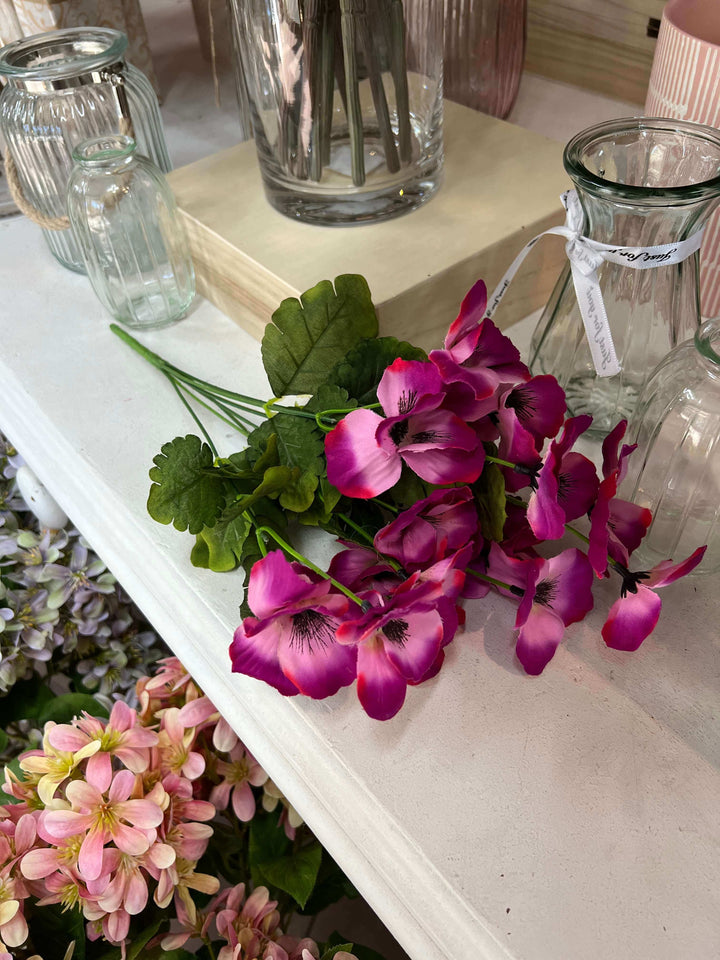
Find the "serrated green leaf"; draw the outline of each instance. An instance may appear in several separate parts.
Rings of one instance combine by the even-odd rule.
[[[257,457],[253,465],[255,469],[265,454],[272,434],[277,436],[277,454],[279,464],[291,468],[298,467],[302,471],[307,470],[319,477],[325,472],[324,446],[324,435],[313,420],[288,414],[278,414],[270,420],[263,423],[250,434],[248,441],[251,448],[251,457],[254,452]]]
[[[301,513],[309,509],[312,504],[319,481],[317,475],[306,470],[301,472],[296,469],[288,483],[280,495],[279,502],[284,509],[297,513]]]
[[[95,717],[107,718],[109,714],[106,707],[89,695],[81,693],[69,693],[54,697],[45,705],[38,717],[38,723],[42,729],[43,725],[51,720],[57,723],[69,723],[74,717],[79,716],[84,711]]]
[[[191,561],[194,565],[211,569],[218,572],[225,572],[235,569],[240,561],[243,545],[251,529],[251,523],[239,504],[231,503],[223,512],[214,526],[202,528],[191,553]]]
[[[323,849],[321,864],[314,889],[304,908],[300,912],[305,916],[313,916],[342,899],[353,899],[359,897],[359,893],[327,851]]]
[[[172,523],[176,529],[196,534],[215,523],[225,505],[227,489],[227,482],[221,475],[213,473],[213,455],[209,446],[194,435],[178,437],[162,446],[161,451],[154,459],[155,466],[150,471],[150,478],[153,482],[149,494],[147,508],[153,519],[164,524]]]
[[[402,509],[407,509],[419,501],[425,499],[435,487],[420,479],[410,468],[403,464],[400,480],[391,489],[385,496]]]
[[[300,514],[297,519],[304,525],[321,526],[325,527],[331,521],[334,510],[343,495],[325,477],[321,477],[313,502],[309,508]]]
[[[315,413],[326,410],[332,410],[353,409],[357,407],[357,401],[350,397],[347,391],[342,387],[335,384],[323,384],[308,402],[303,409],[306,411]]]
[[[301,295],[300,300],[290,298],[283,301],[265,330],[262,343],[262,359],[272,390],[277,397],[292,394],[314,394],[327,377],[327,371],[340,361],[354,345],[364,338],[377,336],[378,324],[368,285],[364,278],[358,275],[340,275],[335,280],[335,290],[330,280],[323,281]]]
[[[505,479],[499,466],[493,463],[486,462],[481,475],[472,486],[475,498],[481,530],[484,538],[497,542],[501,542],[503,538],[503,529],[507,517]]]
[[[428,355],[422,350],[405,341],[400,341],[393,337],[384,337],[363,341],[351,350],[335,367],[325,379],[326,386],[334,385],[347,391],[349,397],[356,400],[359,405],[366,406],[377,402],[377,386],[386,368],[396,359],[426,361]]]

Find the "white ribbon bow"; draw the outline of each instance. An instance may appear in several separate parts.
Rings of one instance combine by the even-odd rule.
[[[566,212],[565,225],[551,228],[533,238],[519,253],[489,298],[485,318],[491,318],[523,261],[536,242],[547,234],[558,235],[566,238],[565,250],[570,262],[572,279],[597,376],[610,377],[622,371],[616,353],[598,278],[598,271],[604,260],[634,269],[647,269],[679,263],[700,249],[704,227],[683,241],[649,247],[612,246],[583,236],[584,213],[576,192],[572,189],[560,197]]]

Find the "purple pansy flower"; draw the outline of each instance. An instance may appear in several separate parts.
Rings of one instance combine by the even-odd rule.
[[[414,574],[389,597],[373,592],[364,593],[363,599],[371,605],[365,614],[354,620],[346,620],[337,628],[337,639],[342,644],[348,644],[357,649],[358,697],[363,708],[371,718],[383,720],[392,718],[403,705],[408,684],[415,685],[435,675],[441,664],[445,626],[439,603],[447,584],[435,579],[422,581],[420,574]],[[456,581],[452,573],[452,562],[445,560],[436,574],[443,579],[449,576],[454,590]]]
[[[403,461],[422,479],[435,484],[472,482],[480,475],[484,462],[484,451],[474,430],[455,414],[441,407],[444,397],[440,376],[431,363],[398,359],[384,372],[376,393],[386,417],[365,409],[354,410],[347,414],[325,438],[328,480],[345,495],[365,499],[378,495],[391,487],[400,479]]]
[[[692,571],[701,561],[707,548],[703,546],[695,550],[693,554],[682,562],[674,564],[670,559],[659,563],[648,572],[638,573],[628,573],[624,576],[621,597],[613,604],[602,630],[602,635],[608,647],[625,651],[635,651],[653,630],[658,621],[663,601],[654,591],[671,583]]]
[[[532,675],[539,675],[553,656],[568,625],[582,620],[593,606],[592,588],[593,572],[586,556],[581,550],[570,548],[547,560],[537,558],[526,560],[504,556],[501,549],[494,544],[490,554],[489,574],[511,585],[513,594],[520,588],[525,591],[518,609],[515,626],[519,631],[516,647],[516,654],[526,672]]]
[[[466,487],[435,490],[426,498],[403,512],[375,535],[374,544],[378,551],[396,559],[407,569],[429,564],[464,546],[475,534],[479,525],[472,491]]]
[[[300,564],[288,562],[280,550],[271,552],[253,565],[248,586],[248,602],[256,617],[249,617],[236,629],[230,650],[233,671],[264,680],[286,695],[302,693],[315,699],[330,696],[355,679],[355,649],[336,643],[335,633],[350,604],[348,598],[334,590],[329,581],[318,577]]]
[[[534,377],[518,385],[500,392],[497,414],[500,438],[499,456],[503,458],[531,466],[538,461],[545,438],[555,437],[563,422],[566,408],[564,392],[552,375],[542,375]]]
[[[527,517],[534,534],[539,540],[558,539],[565,533],[565,523],[588,512],[597,497],[599,483],[594,465],[584,456],[570,451],[577,439],[591,424],[592,418],[586,414],[566,420],[560,438],[551,442],[539,473],[537,490],[532,493],[528,502]]]
[[[519,352],[512,342],[488,319],[484,319],[487,303],[487,293],[485,284],[479,280],[467,294],[461,305],[459,315],[450,327],[444,343],[445,349],[432,351],[429,356],[432,363],[436,365],[444,381],[448,383],[459,381],[469,384],[473,389],[478,400],[490,399],[501,384],[511,385],[531,378],[528,369],[521,361]]]
[[[588,554],[591,563],[598,576],[604,576],[607,570],[608,555],[621,564],[627,565],[630,555],[640,544],[652,520],[652,513],[647,509],[616,498],[615,494],[627,470],[627,457],[636,449],[636,445],[619,446],[627,428],[627,421],[622,420],[605,439],[602,446],[603,456],[603,479],[600,483],[597,498],[591,513],[590,544]]]
[[[372,548],[358,545],[350,541],[338,540],[345,548],[332,557],[328,571],[329,575],[357,594],[368,590],[389,595],[403,581],[400,575]]]

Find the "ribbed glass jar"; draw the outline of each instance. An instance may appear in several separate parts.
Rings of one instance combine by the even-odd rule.
[[[638,247],[675,244],[692,236],[703,226],[720,199],[720,130],[687,122],[642,117],[613,120],[582,131],[565,148],[564,165],[575,186],[585,214],[582,235],[605,244]],[[700,323],[698,276],[698,253],[680,262],[642,270],[607,261],[598,268],[598,279],[621,371],[612,377],[599,377],[595,370],[569,268],[564,269],[533,336],[529,357],[533,372],[554,374],[566,392],[569,413],[593,415],[593,432],[605,434],[622,418],[629,418],[650,372],[671,348],[694,334]]]
[[[195,292],[194,272],[185,233],[172,193],[162,172],[148,159],[137,154],[135,142],[129,136],[116,135],[90,139],[76,147],[72,155],[76,163],[68,184],[67,209],[88,276],[98,297],[118,321],[132,328],[157,328],[179,319],[187,312]]]
[[[17,169],[23,193],[32,206],[46,217],[60,218],[64,216],[67,184],[72,168],[72,150],[79,143],[91,137],[119,132],[129,119],[140,149],[166,173],[171,167],[164,137],[157,98],[149,82],[141,72],[123,61],[128,38],[117,30],[94,27],[78,27],[41,34],[13,42],[0,50],[0,76],[8,80],[0,96],[0,126]],[[76,271],[84,270],[81,254],[70,230],[47,230],[43,231],[53,254],[62,264]]]
[[[515,102],[523,67],[525,51],[527,0],[445,0],[444,81],[444,94],[446,98],[497,117],[506,117]]]
[[[433,195],[440,183],[443,158],[442,123],[442,33],[443,0],[301,0],[293,3],[269,3],[264,0],[233,0],[255,139],[266,195],[270,203],[286,216],[317,224],[338,225],[381,220],[412,210]],[[406,19],[408,5],[421,1],[424,13],[421,23]]]
[[[653,521],[636,555],[639,562],[646,568],[668,558],[680,561],[703,543],[709,545],[704,559],[697,569],[697,574],[717,574],[720,570],[720,319],[704,322],[693,338],[674,349],[651,375],[628,429],[627,439],[639,447],[629,459],[629,468],[619,492],[622,497],[651,510]]]

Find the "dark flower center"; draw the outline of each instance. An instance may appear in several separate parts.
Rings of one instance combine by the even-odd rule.
[[[420,431],[417,433],[413,434],[411,442],[415,444],[440,442],[449,441],[451,438],[449,434],[444,434],[437,431]]]
[[[399,619],[388,621],[383,628],[383,633],[389,642],[403,646],[406,642],[409,629],[409,625],[406,620]]]
[[[557,477],[558,489],[558,501],[566,501],[571,494],[576,481],[572,474],[566,473],[562,473]]]
[[[541,581],[536,585],[534,598],[534,602],[544,606],[551,607],[557,595],[557,584],[556,580],[550,579],[546,579]]]
[[[413,408],[417,399],[417,391],[412,390],[408,392],[403,391],[398,402],[398,413],[402,415],[410,412]]]
[[[616,568],[621,575],[623,579],[621,590],[621,598],[626,597],[628,593],[636,594],[640,581],[650,578],[650,573],[642,571],[632,572],[618,564]]]
[[[536,396],[526,389],[520,387],[512,391],[506,399],[506,407],[513,408],[519,421],[524,421],[529,420],[536,412]]]
[[[404,420],[394,423],[389,432],[390,438],[397,447],[404,440],[408,432],[409,428],[407,420]]]
[[[289,644],[291,648],[295,647],[302,653],[312,654],[315,648],[325,648],[335,642],[335,633],[334,620],[330,617],[315,610],[308,609],[293,615]]]

